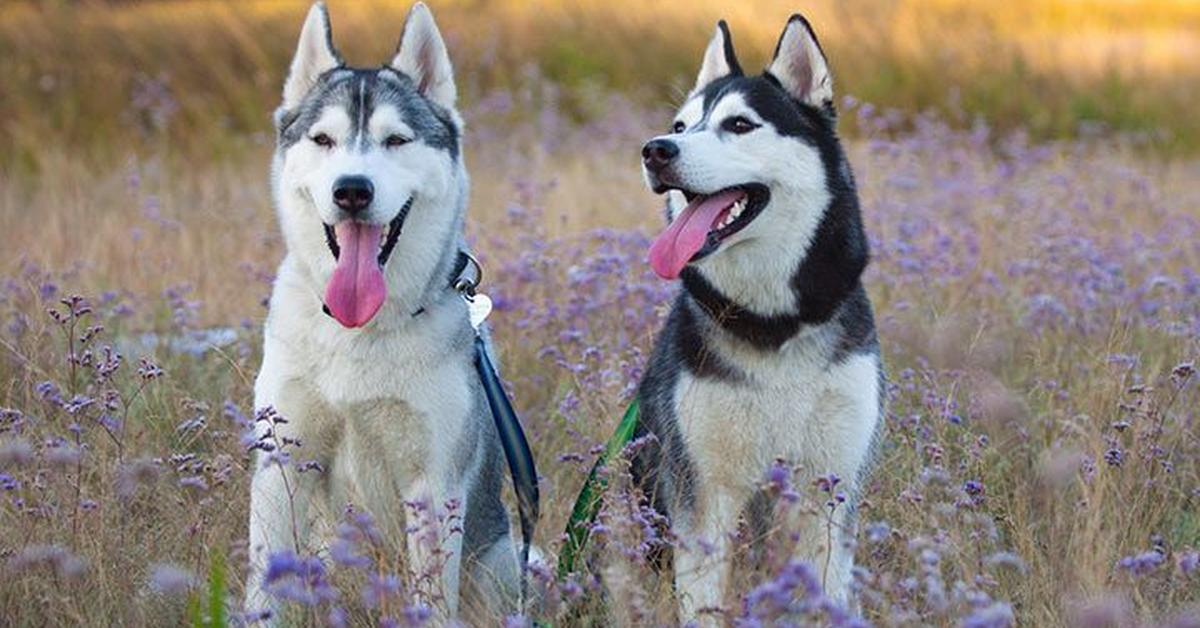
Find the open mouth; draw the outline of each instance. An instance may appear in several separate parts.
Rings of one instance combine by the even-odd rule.
[[[379,244],[378,263],[380,267],[385,265],[398,240],[405,219],[413,203],[414,198],[410,197],[394,219],[388,223],[388,230],[385,234],[381,232]],[[335,260],[339,259],[341,249],[338,243],[335,227],[324,223],[326,242]]]
[[[749,183],[729,187],[711,194],[702,194],[679,188],[689,203],[662,233],[652,243],[649,254],[650,263],[658,275],[666,279],[676,279],[685,266],[701,259],[717,250],[723,242],[749,225],[769,202],[769,190],[764,184]]]
[[[411,197],[384,230],[384,226],[345,219],[335,225],[324,225],[327,244],[336,261],[336,266],[327,286],[324,299],[326,312],[343,325],[350,328],[361,327],[371,320],[385,301],[387,292],[383,269],[397,243],[404,221],[413,202]]]

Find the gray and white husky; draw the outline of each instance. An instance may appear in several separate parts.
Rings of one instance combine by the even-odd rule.
[[[646,142],[642,152],[645,178],[654,192],[667,195],[668,227],[653,241],[649,257],[654,270],[665,279],[681,279],[682,288],[658,340],[639,389],[641,433],[656,436],[634,462],[634,475],[685,543],[674,554],[674,575],[684,619],[724,604],[730,577],[730,537],[742,515],[753,529],[763,530],[771,509],[760,508],[764,474],[776,458],[787,459],[812,478],[832,473],[842,478],[849,503],[834,510],[837,533],[830,548],[826,519],[820,511],[798,523],[802,556],[824,572],[827,593],[849,603],[855,502],[880,421],[882,370],[872,310],[860,279],[869,258],[852,173],[836,134],[831,77],[825,57],[806,19],[794,15],[785,27],[769,67],[760,75],[746,76],[737,62],[726,23],[720,22],[706,52],[696,83],[667,133]]]
[[[397,53],[385,66],[367,69],[347,67],[334,48],[326,9],[318,3],[308,13],[276,116],[278,146],[273,161],[273,193],[287,250],[274,284],[265,331],[263,363],[255,385],[256,408],[273,407],[287,423],[258,425],[260,439],[300,440],[292,460],[317,460],[323,471],[301,473],[260,459],[253,476],[249,533],[252,571],[247,585],[247,608],[271,608],[262,577],[271,552],[320,550],[320,544],[309,540],[310,523],[336,517],[351,503],[372,513],[381,532],[413,570],[429,569],[429,561],[445,561],[440,587],[429,595],[448,616],[458,613],[460,576],[487,577],[491,592],[511,591],[519,573],[501,493],[504,464],[497,433],[473,365],[473,333],[466,303],[450,285],[463,267],[463,228],[469,185],[461,154],[462,121],[455,108],[456,89],[446,48],[429,10],[418,2],[408,16]],[[446,526],[433,543],[405,531],[405,502],[441,509],[456,503],[458,522]]]

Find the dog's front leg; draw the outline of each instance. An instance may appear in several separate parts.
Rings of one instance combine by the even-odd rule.
[[[264,453],[255,458],[256,469],[252,480],[249,525],[249,543],[250,569],[246,585],[245,607],[247,611],[270,611],[273,616],[278,614],[279,604],[266,592],[264,578],[269,555],[290,549],[298,554],[304,552],[309,528],[309,507],[312,501],[311,482],[302,480],[292,469],[276,464],[263,464]]]
[[[851,504],[842,504],[832,513],[825,511],[795,513],[788,520],[781,522],[783,529],[788,530],[795,540],[795,552],[794,557],[811,565],[826,595],[833,601],[853,608],[850,587],[853,570],[853,546],[855,534],[855,518],[851,511]]]
[[[725,610],[723,604],[729,586],[731,550],[729,531],[736,521],[738,500],[726,492],[713,492],[697,512],[680,517],[676,524],[676,530],[684,544],[676,553],[674,561],[675,580],[680,610],[680,622],[686,622],[695,619],[703,625],[723,625],[720,613]]]
[[[431,606],[438,608],[436,602],[439,596],[444,603],[445,618],[454,618],[458,615],[463,533],[463,515],[465,511],[465,495],[449,488],[446,482],[431,483],[422,481],[409,490],[406,499],[408,520],[406,539],[406,552],[410,573],[419,591],[423,592]]]

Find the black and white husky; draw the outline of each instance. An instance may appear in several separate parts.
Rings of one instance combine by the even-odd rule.
[[[252,570],[247,586],[247,608],[271,608],[262,575],[271,552],[320,550],[309,538],[310,523],[322,517],[336,519],[349,502],[372,513],[382,534],[407,554],[410,569],[426,569],[430,560],[445,561],[440,587],[447,615],[458,612],[460,575],[498,577],[500,589],[510,591],[519,574],[507,514],[500,497],[505,470],[497,433],[473,365],[473,333],[466,304],[450,284],[461,269],[468,180],[461,154],[462,121],[455,108],[456,91],[447,50],[429,10],[418,2],[408,16],[397,53],[385,66],[368,69],[347,67],[333,47],[327,12],[315,4],[307,16],[276,117],[278,143],[273,162],[273,193],[287,250],[275,280],[265,332],[263,364],[255,385],[255,407],[273,407],[288,422],[276,425],[274,437],[300,440],[293,460],[315,459],[324,471],[302,473],[260,460],[253,477],[249,531]],[[433,544],[405,534],[405,502],[441,509],[456,503],[461,525],[448,526]]]
[[[881,416],[881,365],[871,307],[860,279],[869,257],[851,170],[836,135],[831,75],[819,43],[806,20],[796,15],[787,23],[768,69],[758,76],[746,76],[737,62],[727,26],[721,21],[706,51],[696,84],[672,123],[670,133],[651,139],[642,150],[645,178],[654,192],[667,195],[668,227],[652,243],[649,258],[659,276],[681,280],[682,287],[640,385],[641,431],[656,436],[633,464],[636,477],[685,543],[674,555],[675,580],[684,619],[721,606],[728,591],[730,535],[744,515],[754,529],[763,529],[763,509],[754,507],[767,470],[776,458],[787,459],[812,478],[833,473],[843,479],[849,505],[836,508],[834,524],[840,531],[829,548],[827,521],[818,514],[799,524],[801,557],[823,568],[827,593],[848,602],[856,495]]]

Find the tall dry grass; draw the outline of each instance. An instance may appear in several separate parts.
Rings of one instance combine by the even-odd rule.
[[[1163,129],[1188,138],[1187,105],[1197,8],[1190,2],[873,2],[851,8],[827,2],[808,8],[829,46],[840,89],[903,108],[945,107],[950,123],[859,106],[844,112],[875,260],[866,280],[876,307],[890,384],[885,444],[866,494],[858,548],[865,617],[878,625],[943,625],[1150,626],[1196,616],[1200,536],[1196,377],[1185,368],[1200,358],[1200,164],[1187,157],[1148,156],[1126,137],[1106,135],[1046,143],[1094,115],[1123,130]],[[0,6],[0,67],[26,89],[0,91],[6,159],[0,173],[0,506],[0,616],[6,625],[180,625],[219,556],[227,562],[230,603],[241,591],[250,458],[238,436],[250,408],[264,298],[281,251],[268,196],[269,118],[303,6],[298,2]],[[469,128],[465,152],[473,182],[469,232],[487,270],[504,370],[537,451],[544,503],[538,541],[553,558],[572,500],[635,382],[673,288],[651,276],[642,260],[648,235],[659,226],[658,200],[642,188],[636,147],[669,120],[666,106],[689,77],[714,17],[727,13],[746,58],[764,58],[790,5],[547,3],[443,3],[434,7],[457,60]],[[645,533],[628,504],[614,498],[604,519],[611,529],[583,576],[569,587],[538,581],[559,604],[544,615],[566,626],[674,620],[672,592],[633,556]],[[372,63],[392,47],[404,4],[332,2],[334,28],[351,59]],[[45,312],[71,293],[86,293],[94,310],[76,332],[101,321],[91,360],[112,342],[126,357],[110,384],[70,353],[62,327]],[[334,572],[354,625],[410,610],[402,592],[366,609],[356,574]],[[729,615],[765,591],[803,597],[774,557],[744,577]],[[213,326],[234,328],[237,340],[178,352],[143,333],[186,337]],[[326,624],[333,602],[295,614],[301,625]],[[787,489],[811,497],[810,478],[797,476]]]
[[[648,104],[673,103],[695,72],[697,54],[718,18],[728,18],[748,68],[763,65],[787,16],[800,8],[812,18],[838,67],[838,88],[872,103],[912,111],[932,108],[962,117],[969,124],[977,115],[1002,128],[1025,127],[1041,137],[1069,137],[1098,125],[1139,135],[1160,148],[1186,149],[1200,142],[1200,128],[1190,114],[1200,72],[1200,8],[1183,0],[1130,3],[1107,0],[1020,0],[1004,2],[868,0],[863,2],[702,2],[498,1],[483,3],[451,0],[433,6],[450,42],[468,102],[494,89],[518,89],[533,72],[565,86],[560,104],[577,119],[597,116],[594,94],[613,88],[632,94]],[[233,154],[270,134],[268,111],[277,103],[280,81],[306,2],[193,0],[118,4],[6,3],[0,10],[0,70],[9,86],[0,92],[0,131],[5,163],[28,170],[38,168],[47,142],[105,161],[121,153],[119,147],[166,143],[173,152],[200,158]],[[394,48],[407,4],[388,0],[330,2],[339,43],[351,60],[374,65]]]
[[[891,384],[886,442],[863,505],[859,552],[868,619],[882,625],[955,625],[1010,611],[1021,625],[1158,625],[1197,603],[1193,559],[1200,540],[1195,504],[1197,483],[1196,380],[1171,374],[1200,355],[1199,335],[1196,163],[1148,161],[1108,140],[1051,145],[965,134],[926,120],[914,135],[887,133],[850,144],[876,258],[867,282],[876,305]],[[216,556],[228,556],[231,599],[241,588],[249,464],[233,415],[248,413],[266,281],[281,253],[267,200],[265,150],[179,172],[146,157],[98,170],[66,156],[56,163],[60,185],[2,197],[4,246],[31,263],[13,270],[4,293],[3,406],[23,416],[0,440],[31,444],[32,459],[0,455],[0,471],[23,482],[15,493],[48,517],[0,506],[10,578],[0,590],[0,608],[17,623],[158,624],[186,616],[186,593],[159,590],[164,564],[202,578]],[[613,97],[601,122],[583,127],[552,109],[541,109],[536,122],[510,124],[503,111],[467,110],[474,123],[467,150],[474,181],[470,229],[500,308],[493,319],[512,391],[536,446],[544,501],[539,541],[551,557],[596,445],[607,437],[637,375],[672,288],[645,270],[646,237],[658,224],[657,201],[643,189],[630,147],[651,132],[655,113]],[[71,291],[91,294],[99,317],[130,358],[148,350],[167,372],[130,411],[121,454],[88,422],[82,474],[61,465],[54,442],[78,416],[47,400],[42,381],[68,387],[61,334],[41,310]],[[618,500],[608,510],[602,553],[588,568],[611,595],[634,601],[617,607],[551,587],[559,623],[674,622],[671,592],[639,562],[617,568],[644,534]],[[244,326],[236,343],[197,356],[134,343],[144,329],[184,335],[208,324]],[[131,460],[160,462],[132,499],[118,492]],[[26,568],[30,547],[52,546],[87,563],[83,575],[71,573],[67,557]],[[745,576],[740,595],[772,582],[768,573]],[[326,609],[321,607],[295,615],[301,624],[324,624]],[[342,603],[354,607],[359,585],[345,575]],[[372,621],[390,608],[352,611],[355,623]],[[1152,563],[1144,575],[1120,564],[1139,556]],[[528,107],[553,98],[541,93],[513,96]],[[196,474],[207,482],[203,490],[182,482]],[[1001,607],[977,606],[980,591]]]

